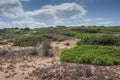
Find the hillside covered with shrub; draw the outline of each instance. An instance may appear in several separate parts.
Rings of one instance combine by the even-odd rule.
[[[111,37],[115,37],[113,39],[120,36],[120,27],[118,26],[113,26],[115,27],[111,26],[109,27],[99,26],[57,26],[55,27],[41,28],[31,29],[27,28],[29,27],[23,28],[8,28],[0,29],[0,40],[1,38],[0,44],[6,44],[13,41],[14,45],[19,46],[30,46],[35,45],[39,43],[43,40],[46,39],[50,39],[52,41],[62,41],[72,38],[77,38],[79,39],[84,38],[88,39],[90,37],[98,36],[98,37],[100,36],[110,38],[109,36],[103,36],[106,35],[111,35]],[[116,45],[120,43],[115,43]],[[98,39],[100,38],[95,38]]]

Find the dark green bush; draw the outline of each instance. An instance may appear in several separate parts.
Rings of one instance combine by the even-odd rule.
[[[63,35],[65,35],[71,37],[75,36],[74,35],[72,32],[68,32]]]
[[[31,29],[29,27],[25,27],[24,29],[25,31],[29,31]]]
[[[60,41],[58,42],[63,41],[69,39],[69,37],[63,35],[55,34],[53,35],[52,36],[52,40],[55,41]]]
[[[39,36],[26,36],[19,38],[15,39],[14,44],[16,46],[35,46],[37,43],[41,41],[41,37]]]
[[[82,44],[95,45],[113,45],[117,46],[120,45],[120,38],[116,36],[108,35],[104,35],[100,36],[96,36],[84,37],[79,41],[78,40],[78,45]]]
[[[6,45],[8,43],[6,42],[2,42],[1,40],[0,45]]]
[[[52,35],[46,34],[42,34],[42,37],[49,39],[52,39]]]
[[[64,62],[69,62],[82,63],[87,64],[102,65],[116,65],[120,64],[120,51],[118,51],[120,48],[120,47],[106,46],[89,45],[80,45],[82,46],[77,46],[73,48],[62,51],[60,58],[61,61]]]

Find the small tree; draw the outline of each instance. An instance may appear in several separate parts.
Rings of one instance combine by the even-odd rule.
[[[31,29],[29,27],[25,27],[24,29],[25,31],[29,31]]]

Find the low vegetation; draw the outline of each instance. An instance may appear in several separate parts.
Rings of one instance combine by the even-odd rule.
[[[119,46],[120,44],[120,37],[119,36],[107,35],[103,35],[101,36],[95,36],[85,37],[80,40],[77,44],[79,45],[83,44],[92,45],[101,45],[105,46],[108,45],[115,46]]]
[[[32,79],[41,80],[81,80],[120,80],[120,30],[120,26],[105,27],[103,26],[73,26],[69,27],[63,26],[57,26],[55,27],[50,27],[31,29],[29,27],[23,28],[8,28],[0,29],[0,69],[1,73],[0,74],[4,76],[3,77],[1,76],[1,80],[9,79],[14,80],[12,79],[17,79],[17,77],[21,77],[21,79],[23,79],[34,80]],[[72,46],[76,45],[75,47]],[[77,41],[77,45],[76,44]]]
[[[27,27],[25,28],[8,28],[0,29],[0,41],[1,39],[0,45],[6,45],[10,43],[13,43],[14,46],[19,46],[23,47],[34,46],[34,47],[39,45],[42,44],[42,48],[43,56],[52,56],[50,46],[50,42],[49,42],[46,40],[54,41],[58,41],[58,42],[71,39],[71,38],[73,39],[77,38],[81,40],[77,42],[78,46],[74,48],[70,49],[64,50],[61,55],[61,61],[72,62],[82,63],[100,65],[113,65],[120,64],[119,53],[120,55],[119,45],[120,47],[120,26],[110,26],[106,27],[102,26],[73,26],[69,27],[63,26],[57,26],[55,27],[41,28],[31,29]],[[32,50],[34,51],[30,54],[33,55],[38,55],[38,53],[36,50]],[[70,46],[70,44],[69,42],[64,44],[66,46]],[[48,42],[43,42],[46,41],[47,41]]]
[[[33,46],[37,45],[37,43],[41,41],[41,37],[39,36],[22,36],[24,37],[16,38],[14,41],[14,46]]]
[[[64,62],[68,62],[83,63],[87,64],[102,65],[116,65],[120,64],[120,47],[110,46],[106,46],[90,45],[80,45],[82,46],[77,46],[73,48],[62,51],[62,53],[60,59],[60,60]]]
[[[47,40],[43,41],[42,46],[42,53],[43,55],[41,56],[46,57],[52,57],[53,55],[51,51],[49,50],[52,49],[51,45],[49,40],[45,39]]]
[[[6,45],[8,43],[6,42],[2,42],[1,40],[0,45]]]
[[[118,26],[112,26],[108,27],[100,26],[74,26],[70,27],[62,26],[58,26],[54,27],[42,28],[33,29],[27,28],[29,27],[23,28],[8,28],[0,29],[0,38],[1,42],[3,40],[14,40],[14,44],[18,46],[27,46],[25,45],[31,46],[32,43],[33,45],[32,41],[30,45],[28,43],[24,43],[26,41],[26,37],[24,37],[22,36],[27,36],[27,38],[29,37],[33,38],[37,38],[35,37],[38,36],[42,38],[43,39],[45,38],[50,39],[54,41],[63,41],[67,39],[74,38],[79,38],[90,37],[94,35],[95,36],[101,36],[106,34],[107,36],[107,34],[114,35],[118,35],[120,34],[119,29],[120,31],[120,27]],[[23,43],[22,45],[18,44],[19,40],[22,41],[23,41]],[[0,44],[2,44],[6,45],[6,43],[0,42]],[[23,38],[25,39],[22,39]]]

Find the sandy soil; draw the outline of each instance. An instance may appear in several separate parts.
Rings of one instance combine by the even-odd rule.
[[[1,58],[0,61],[0,80],[37,80],[37,78],[35,77],[29,78],[29,75],[30,73],[38,68],[46,68],[51,66],[55,64],[61,64],[61,62],[59,60],[59,53],[62,49],[66,48],[70,48],[76,45],[76,42],[79,40],[75,39],[71,39],[73,40],[68,40],[61,42],[52,42],[51,44],[55,51],[57,51],[54,53],[56,53],[54,57],[49,58],[37,57],[39,56],[32,57],[28,57],[24,59],[25,58],[19,59],[20,58],[16,59],[8,60]],[[8,50],[17,50],[15,51],[19,50],[30,49],[33,47],[13,47],[10,45],[6,45],[4,46],[0,46],[0,48],[4,48]],[[71,44],[68,46],[64,44],[69,43]]]
[[[114,66],[98,66],[82,64],[68,63],[61,63],[59,59],[60,54],[61,50],[65,49],[66,48],[70,48],[75,46],[78,40],[76,39],[70,39],[72,40],[68,40],[61,42],[52,42],[51,45],[53,47],[54,57],[46,57],[48,58],[36,56],[33,57],[27,56],[27,58],[22,56],[24,58],[19,58],[19,56],[13,56],[9,59],[4,58],[0,58],[0,80],[120,80],[120,65]],[[7,45],[5,46],[0,46],[0,48],[5,48],[9,50],[21,51],[27,49],[31,50],[34,47],[12,47],[11,45]],[[67,47],[66,43],[70,43],[69,47],[68,45]],[[37,47],[37,48],[41,47],[41,45]],[[8,57],[6,58],[10,57],[12,56],[6,56]]]

